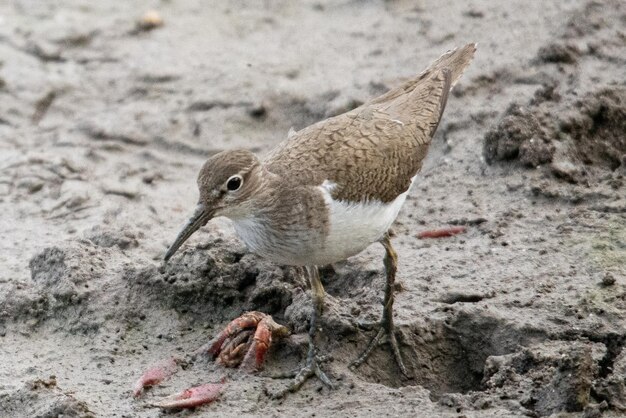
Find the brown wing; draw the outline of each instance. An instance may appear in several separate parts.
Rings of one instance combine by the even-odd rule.
[[[462,71],[448,68],[449,63],[467,66],[473,53],[467,54],[468,46],[445,55],[418,77],[350,112],[314,124],[292,135],[275,149],[265,160],[266,167],[272,172],[285,177],[284,181],[294,185],[320,185],[327,180],[337,185],[332,192],[334,199],[357,202],[371,200],[389,202],[408,189],[412,177],[419,171],[446,104],[448,94],[457,72],[459,78]],[[458,61],[458,54],[465,51],[464,60]]]

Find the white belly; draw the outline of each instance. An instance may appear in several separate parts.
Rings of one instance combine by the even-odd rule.
[[[392,225],[405,201],[410,188],[391,202],[385,203],[378,201],[355,203],[332,200],[331,193],[333,185],[326,182],[321,186],[329,211],[329,234],[325,241],[325,245],[312,255],[312,259],[325,260],[321,264],[327,264],[343,260],[362,251],[372,243],[379,241]]]

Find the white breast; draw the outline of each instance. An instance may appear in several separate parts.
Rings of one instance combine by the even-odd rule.
[[[311,234],[301,225],[294,223],[292,229],[281,229],[280,233],[276,232],[269,221],[253,217],[245,217],[233,219],[235,230],[250,250],[277,263],[287,265],[325,265],[344,260],[361,252],[371,244],[380,240],[389,229],[396,218],[408,194],[408,190],[389,203],[373,201],[355,203],[333,200],[331,193],[336,184],[326,180],[319,188],[328,209],[329,222],[326,236]]]
[[[324,195],[324,197],[329,209],[329,233],[324,246],[314,258],[328,261],[318,264],[326,264],[342,260],[359,253],[372,243],[380,240],[392,225],[405,201],[410,189],[400,195],[394,200],[388,203],[377,201],[362,202],[356,203],[337,201],[332,198],[331,193],[336,184],[326,181],[320,187]],[[415,176],[410,183],[413,183]]]

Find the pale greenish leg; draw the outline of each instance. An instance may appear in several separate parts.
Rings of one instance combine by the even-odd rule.
[[[389,234],[386,234],[380,242],[386,250],[384,261],[387,279],[385,289],[385,294],[383,304],[383,314],[377,334],[372,339],[365,350],[356,360],[351,363],[351,367],[358,367],[365,361],[381,339],[385,334],[392,350],[395,359],[403,375],[408,377],[408,373],[401,356],[398,343],[395,334],[393,319],[394,286],[397,267],[397,254],[393,248],[390,239]]]

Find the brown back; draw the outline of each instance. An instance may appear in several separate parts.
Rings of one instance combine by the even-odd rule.
[[[462,48],[447,52],[417,77],[347,113],[317,123],[301,130],[276,147],[265,160],[265,165],[270,171],[283,177],[283,181],[292,186],[311,185],[319,186],[327,179],[337,185],[332,192],[333,199],[355,202],[375,200],[389,202],[408,189],[412,178],[421,169],[422,163],[444,110],[450,89],[456,83],[474,55],[476,44],[468,44]]]

